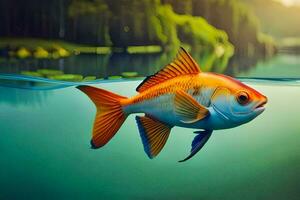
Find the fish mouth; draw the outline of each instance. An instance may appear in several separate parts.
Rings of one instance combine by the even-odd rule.
[[[264,107],[264,106],[267,102],[267,100],[265,100],[261,102],[255,107],[258,108]]]
[[[263,106],[265,106],[267,102],[267,99],[265,99],[261,101],[255,106],[254,110],[255,109],[257,111],[262,111],[266,108]]]

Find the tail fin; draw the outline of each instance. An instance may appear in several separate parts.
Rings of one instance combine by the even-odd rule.
[[[122,108],[120,104],[120,99],[126,99],[126,97],[121,96],[105,90],[98,88],[87,86],[82,85],[76,87],[89,96],[89,97],[94,103],[96,105],[97,111],[94,123],[92,138],[91,142],[92,148],[99,148],[103,146],[114,136],[121,126],[125,120],[127,116],[123,113]]]

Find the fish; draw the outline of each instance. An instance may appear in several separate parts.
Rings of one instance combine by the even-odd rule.
[[[107,144],[114,136],[118,131],[128,116],[132,114],[144,113],[144,116],[137,115],[135,118],[145,152],[150,159],[154,158],[159,154],[165,145],[169,137],[172,128],[177,126],[192,129],[196,129],[194,138],[191,145],[191,149],[187,157],[178,162],[182,162],[186,161],[193,157],[204,146],[211,136],[214,130],[227,129],[236,127],[249,122],[262,113],[268,100],[266,96],[253,88],[229,76],[210,72],[202,72],[199,66],[188,52],[181,47],[173,61],[168,64],[155,74],[147,77],[136,88],[137,94],[132,97],[125,97],[100,88],[86,85],[80,85],[76,87],[87,95],[95,105],[97,109],[92,132],[91,147],[97,149]]]

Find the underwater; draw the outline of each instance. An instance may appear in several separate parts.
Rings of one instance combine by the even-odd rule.
[[[299,199],[300,159],[300,102],[300,31],[295,28],[287,32],[285,28],[300,23],[292,19],[300,9],[298,1],[292,2],[265,0],[269,7],[261,11],[262,1],[234,0],[177,1],[173,0],[114,1],[102,0],[60,0],[40,2],[32,0],[18,4],[16,0],[0,0],[0,183],[0,199],[229,199]],[[209,87],[218,87],[227,76],[231,77],[224,87],[236,84],[248,88],[243,90],[250,103],[255,100],[251,94],[268,98],[262,105],[265,110],[252,118],[226,128],[216,128],[211,124],[196,128],[190,124],[213,117],[214,95],[202,92]],[[186,90],[183,94],[178,91],[182,80],[168,86],[168,81],[187,75],[194,75],[194,72],[223,77],[213,81],[200,79],[202,86],[195,91]],[[162,92],[158,90],[160,86],[164,89],[173,87],[174,97],[148,101],[137,106],[138,112],[126,113],[124,107],[139,102],[134,96],[145,95],[143,101],[151,95],[158,99]],[[129,97],[120,103],[126,116],[119,129],[114,123],[119,116],[109,111],[109,107],[116,108],[115,99]],[[281,13],[289,13],[290,24],[282,23],[277,16]],[[84,87],[102,88],[99,93],[84,91]],[[172,129],[164,139],[156,142],[167,127]],[[199,130],[212,131],[206,140],[198,136],[204,133]],[[233,110],[248,105],[248,100],[228,109]],[[226,98],[220,100],[223,106],[233,105]],[[172,113],[179,114],[173,118],[164,108],[172,109]],[[117,93],[109,102],[99,101]],[[145,118],[153,120],[150,124],[142,124]],[[175,98],[181,94],[183,100],[182,104]],[[190,84],[196,84],[195,79],[188,79]],[[191,154],[193,158],[180,162]],[[223,118],[229,116],[221,112]],[[270,17],[263,14],[269,11]],[[278,19],[271,25],[272,19]],[[177,124],[170,124],[178,119]],[[163,125],[156,126],[157,121]]]
[[[297,105],[300,92],[300,80],[287,78],[279,79],[275,78],[240,79],[245,83],[250,85],[267,95],[269,100],[266,110],[262,115],[248,124],[232,129],[215,131],[211,139],[196,157],[188,162],[182,163],[176,162],[187,154],[194,135],[192,130],[177,127],[172,130],[171,136],[161,154],[155,159],[151,160],[145,155],[136,124],[133,116],[129,116],[113,140],[102,149],[98,150],[91,149],[89,144],[95,112],[95,107],[75,86],[83,83],[73,83],[47,80],[36,78],[26,78],[18,76],[0,76],[5,85],[0,87],[1,167],[1,199],[35,199],[61,199],[69,198],[80,199],[90,198],[95,199],[151,199],[157,195],[157,199],[183,199],[187,198],[196,199],[202,198],[207,199],[298,199],[299,192],[298,187],[300,160],[299,130],[300,126],[298,122],[300,109]],[[113,91],[125,96],[132,96],[141,80],[119,80],[107,81],[103,80],[98,82],[87,82],[87,84]],[[285,63],[292,68],[300,64],[300,58],[297,63]],[[271,66],[265,66],[279,71],[275,64]]]

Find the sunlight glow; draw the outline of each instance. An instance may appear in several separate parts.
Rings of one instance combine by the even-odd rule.
[[[298,5],[300,6],[300,0],[274,0],[280,2],[285,5],[287,6],[291,6]]]

